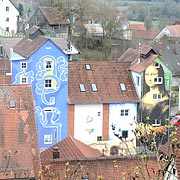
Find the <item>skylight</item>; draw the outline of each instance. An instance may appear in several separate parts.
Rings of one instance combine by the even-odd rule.
[[[85,92],[86,91],[85,88],[84,84],[79,84],[80,90],[81,92]]]
[[[90,70],[91,68],[90,64],[86,64],[85,66],[86,70]]]
[[[122,91],[126,91],[126,88],[124,83],[120,83],[120,87]]]
[[[96,84],[91,84],[92,91],[95,92],[97,91],[97,87]]]

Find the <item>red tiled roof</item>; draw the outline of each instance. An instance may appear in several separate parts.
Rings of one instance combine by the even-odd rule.
[[[147,30],[144,25],[145,24],[130,24],[129,29],[134,30]]]
[[[154,51],[155,52],[152,48],[151,46],[145,45],[141,45],[140,48],[140,59],[138,56],[138,50],[132,49],[130,48],[124,53],[123,54],[119,59],[119,61],[130,61],[131,63],[130,70],[140,73],[144,71],[158,56],[157,54],[153,53],[152,53],[148,56],[146,58],[146,56],[150,51]]]
[[[140,30],[136,30],[132,32],[133,34],[132,33],[133,38],[138,38],[152,40],[155,38],[160,31],[159,30],[155,31]]]
[[[174,37],[180,37],[180,25],[170,25],[166,26],[166,27],[171,33]]]
[[[101,103],[124,102],[140,102],[138,97],[134,86],[131,77],[131,73],[127,70],[130,66],[130,62],[117,62],[107,61],[109,62],[101,61],[83,61],[79,62],[69,62],[69,70],[68,68],[69,82],[68,91],[69,95],[68,104],[89,103]],[[80,92],[79,84],[84,84],[85,88],[85,92]],[[91,88],[91,84],[96,84],[97,88],[97,92],[93,92]],[[126,91],[121,90],[120,83],[124,83],[125,87],[126,87]],[[86,70],[85,65],[88,64],[91,66],[91,70]]]
[[[67,137],[61,141],[57,143],[51,147],[44,151],[40,153],[41,159],[42,161],[47,160],[53,159],[53,153],[54,147],[58,147],[59,149],[59,158],[62,159],[72,159],[81,158],[94,157],[98,157],[102,156],[102,153],[98,151],[98,150],[91,147],[70,136]]]
[[[17,178],[32,177],[37,177],[38,173],[40,169],[40,156],[38,142],[37,132],[35,119],[34,104],[32,89],[31,85],[1,85],[0,88],[1,95],[0,98],[0,136],[0,163],[1,165],[0,169],[1,173],[0,174],[0,179],[7,179],[11,177],[15,177],[15,173]]]

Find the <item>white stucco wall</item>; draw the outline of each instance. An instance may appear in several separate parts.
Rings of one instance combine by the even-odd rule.
[[[101,104],[96,104],[86,105],[82,104],[84,105],[75,105],[75,109],[74,126],[74,137],[84,143],[89,144],[97,141],[97,136],[102,136],[102,131],[103,113],[103,105]]]
[[[111,104],[110,107],[109,124],[109,140],[114,140],[118,139],[113,133],[111,125],[115,125],[117,134],[118,132],[120,133],[127,130],[128,132],[128,138],[126,139],[127,141],[133,139],[135,143],[135,137],[133,132],[131,131],[135,129],[135,124],[137,117],[137,103],[121,103],[119,104]],[[121,110],[123,110],[125,109],[129,110],[129,115],[127,116],[121,116]],[[120,132],[119,130],[120,129]]]
[[[16,35],[17,29],[17,16],[19,16],[19,12],[18,11],[9,0],[0,0],[0,27],[1,28],[5,30],[6,30],[7,26],[9,28],[9,32],[12,33],[13,31]],[[9,11],[6,11],[6,7],[9,7]],[[7,18],[9,18],[9,22],[6,21]]]
[[[142,77],[140,73],[135,72],[131,71],[132,74],[132,78],[134,83],[135,88],[139,98],[141,99],[142,93]],[[139,85],[137,79],[139,78]]]

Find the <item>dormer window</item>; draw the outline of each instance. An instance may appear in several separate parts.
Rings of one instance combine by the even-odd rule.
[[[126,91],[126,88],[124,83],[120,83],[120,87],[122,91]]]
[[[85,66],[86,70],[90,70],[91,68],[90,64],[86,64]]]
[[[84,84],[79,84],[79,87],[81,92],[85,92],[86,91],[85,88]]]
[[[93,92],[97,92],[98,91],[97,88],[96,84],[91,84],[91,87]]]

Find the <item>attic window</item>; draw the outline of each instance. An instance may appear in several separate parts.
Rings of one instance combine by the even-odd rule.
[[[27,69],[27,63],[26,62],[22,62],[21,65],[21,69]]]
[[[156,62],[154,64],[155,69],[156,68],[160,68],[160,64]]]
[[[85,88],[84,84],[79,84],[79,87],[81,92],[85,92],[86,91]]]
[[[9,107],[11,108],[15,108],[15,100],[14,102],[13,100],[9,102]]]
[[[90,70],[91,68],[90,64],[86,64],[85,66],[86,70]]]
[[[97,92],[98,91],[97,88],[96,84],[91,84],[91,87],[93,92]]]
[[[120,87],[122,91],[126,91],[126,88],[124,83],[120,83]]]
[[[45,48],[48,50],[52,49],[51,48],[51,46],[46,46]]]

